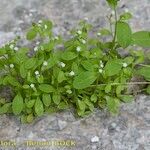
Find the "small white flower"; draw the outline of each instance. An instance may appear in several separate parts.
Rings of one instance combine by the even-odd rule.
[[[60,65],[63,69],[66,65],[66,64],[62,62],[60,62]]]
[[[14,50],[17,51],[20,49],[18,47],[14,47]]]
[[[33,84],[31,84],[30,87],[33,88],[36,86]]]
[[[127,9],[126,7],[125,12],[128,13],[129,11],[128,7]]]
[[[35,75],[39,75],[39,71],[35,71]]]
[[[74,71],[71,71],[69,74],[69,76],[74,76],[75,75]]]
[[[41,24],[38,24],[38,27],[41,27]]]
[[[127,63],[123,63],[123,67],[125,68],[129,65]]]
[[[80,35],[83,33],[81,32],[83,31],[79,30],[76,32]]]
[[[41,23],[44,21],[40,20],[37,22],[41,24]]]
[[[85,44],[86,44],[86,42],[83,38],[82,40],[82,43]]]
[[[46,62],[45,60],[43,63],[43,66],[47,66],[48,64],[47,60]]]
[[[44,28],[47,29],[49,27],[46,25],[44,25]]]
[[[76,49],[77,52],[80,52],[81,51],[81,47],[78,46]]]
[[[72,94],[72,91],[71,90],[67,90],[66,93],[71,94]]]
[[[10,68],[14,68],[14,64],[10,64]]]
[[[11,48],[9,49],[13,49],[14,47],[14,45],[12,43],[9,47]]]
[[[115,11],[112,11],[111,14],[114,15],[115,15]]]
[[[105,66],[102,64],[100,64],[100,67],[103,68]]]
[[[99,73],[102,73],[104,71],[101,69],[99,69]]]
[[[38,47],[34,47],[34,50],[35,52],[38,51]]]
[[[57,36],[54,37],[55,40],[59,40],[59,37]]]
[[[99,36],[101,36],[101,33],[99,32],[96,34]]]
[[[100,59],[100,64],[104,64],[103,63]]]

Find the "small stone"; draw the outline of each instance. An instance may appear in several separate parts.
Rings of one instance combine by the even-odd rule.
[[[94,143],[95,142],[99,142],[99,137],[97,136],[95,136],[91,138],[91,142]]]
[[[39,45],[41,43],[38,41],[37,40],[36,45]]]
[[[58,120],[58,126],[60,130],[62,130],[67,126],[67,122],[66,121]]]
[[[111,14],[114,15],[115,15],[115,11],[112,11]]]
[[[87,17],[85,17],[84,20],[87,21],[90,19]]]

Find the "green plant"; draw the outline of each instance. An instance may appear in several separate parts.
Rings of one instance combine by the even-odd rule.
[[[43,20],[38,23],[33,23],[27,34],[27,40],[31,41],[35,44],[37,37],[41,39],[37,46],[33,47],[33,51],[31,56],[31,49],[26,47],[17,47],[18,37],[1,48],[0,49],[0,66],[1,70],[0,83],[1,86],[10,86],[14,94],[10,100],[3,98],[0,99],[0,114],[9,113],[21,116],[21,121],[31,123],[36,116],[40,116],[44,114],[73,107],[76,109],[79,116],[84,116],[93,111],[95,107],[103,108],[107,108],[110,112],[114,114],[118,113],[120,102],[129,102],[133,99],[133,95],[128,93],[128,85],[133,84],[139,84],[137,83],[132,83],[131,80],[135,74],[144,76],[146,80],[150,81],[150,75],[149,71],[146,67],[142,67],[137,70],[137,66],[145,61],[143,52],[134,50],[132,46],[135,44],[144,47],[150,47],[150,32],[146,31],[141,31],[133,33],[127,21],[133,16],[128,12],[117,16],[117,11],[116,9],[118,1],[116,0],[106,0],[111,7],[115,15],[110,15],[109,19],[110,25],[110,29],[100,29],[96,37],[89,37],[89,31],[91,33],[92,25],[83,20],[79,23],[79,27],[71,31],[71,37],[69,40],[65,40],[60,36],[54,36],[52,30],[53,25],[51,21]],[[118,51],[119,49],[128,50],[128,56],[122,56]],[[112,40],[103,43],[102,39],[107,36],[112,37]],[[150,94],[150,86],[146,89]]]

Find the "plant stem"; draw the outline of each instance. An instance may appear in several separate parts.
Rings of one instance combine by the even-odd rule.
[[[137,85],[150,84],[150,82],[129,82],[127,83],[110,83],[110,85],[113,85],[111,86],[116,85]],[[104,86],[109,84],[100,84],[98,85],[91,85],[91,87],[100,86]]]
[[[114,48],[116,39],[117,27],[117,21],[118,21],[117,17],[117,13],[116,8],[114,9],[115,15],[115,28],[114,37],[112,42],[113,44],[112,48]]]
[[[150,65],[142,64],[137,64],[137,65],[145,67],[150,67]]]

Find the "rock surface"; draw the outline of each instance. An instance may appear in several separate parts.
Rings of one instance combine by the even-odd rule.
[[[95,110],[94,113],[84,118],[75,118],[73,113],[70,110],[49,115],[50,116],[44,116],[38,119],[34,123],[27,125],[21,125],[19,121],[16,117],[3,115],[4,116],[0,116],[0,141],[4,142],[6,140],[15,141],[18,148],[18,150],[29,150],[33,148],[37,150],[41,149],[54,150],[69,150],[67,149],[76,150],[93,150],[91,149],[100,150],[150,150],[150,114],[150,97],[141,95],[136,98],[136,101],[129,104],[123,104],[121,108],[120,112],[118,116],[111,116],[107,113],[105,111]],[[72,141],[72,146],[68,147],[67,145],[63,146],[64,145],[58,146],[58,144],[53,146],[47,144],[47,146],[43,146],[40,144],[32,147],[31,144],[27,147],[26,141],[38,141],[40,142],[45,141],[49,142],[60,141],[62,140],[68,140]],[[1,150],[9,149],[13,149],[8,147],[1,146]]]
[[[34,123],[27,125],[22,125],[16,117],[4,115],[0,116],[0,150],[11,150],[15,149],[22,150],[28,150],[33,149],[38,150],[42,149],[53,150],[105,150],[150,150],[150,97],[142,95],[139,95],[133,103],[122,105],[119,116],[111,117],[107,112],[98,110],[85,118],[76,118],[73,112],[70,110],[53,114],[48,116],[44,116],[38,119]],[[95,26],[95,29],[108,26],[106,17],[111,11],[107,6],[104,0],[37,0],[1,0],[0,5],[0,46],[17,35],[23,36],[23,34],[31,24],[31,22],[37,21],[43,18],[50,18],[55,24],[54,30],[55,34],[61,33],[66,35],[68,34],[68,30],[75,26],[79,21],[81,19],[88,17],[90,22]],[[122,12],[128,9],[131,11],[134,17],[130,23],[134,30],[148,30],[150,22],[150,4],[149,0],[125,0],[120,2],[118,11]],[[38,143],[37,146],[27,146],[26,140],[28,144],[32,144],[30,140],[37,142],[49,141],[49,146],[42,146],[43,143]],[[68,145],[63,146],[64,142],[61,140],[70,140]],[[9,139],[11,143],[4,141]],[[17,148],[13,147],[16,142]],[[57,139],[60,143],[56,143]],[[55,144],[51,146],[53,141]]]

